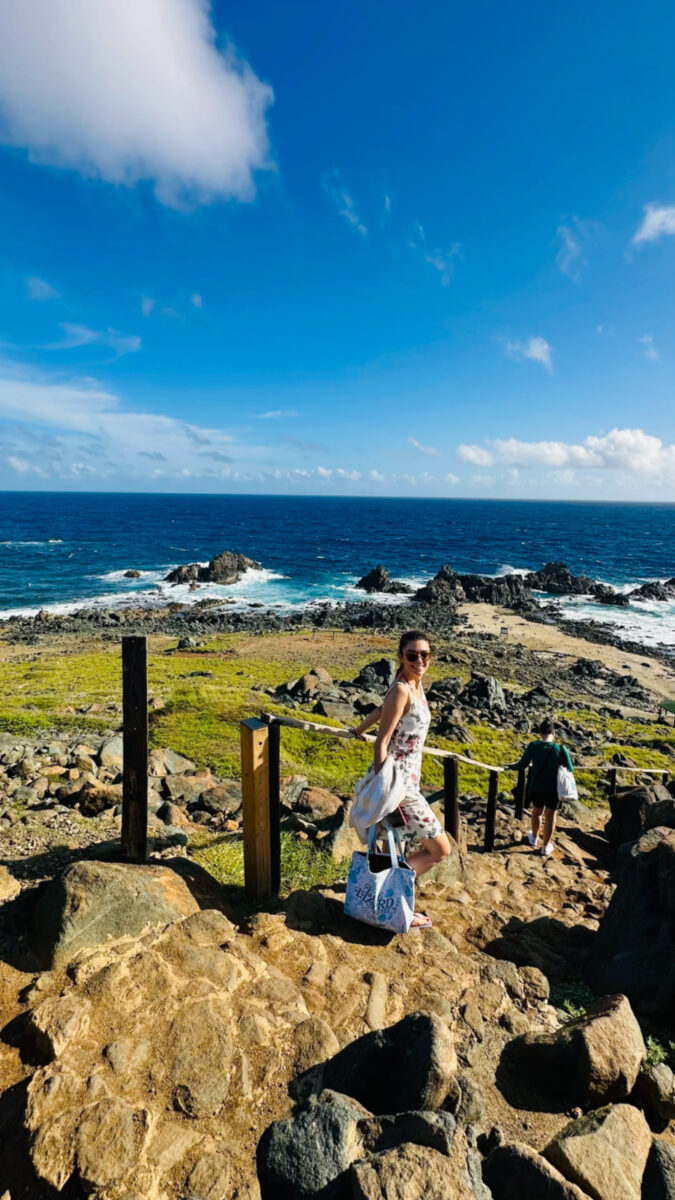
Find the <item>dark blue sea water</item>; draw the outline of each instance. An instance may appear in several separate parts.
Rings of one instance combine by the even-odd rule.
[[[313,601],[364,598],[353,588],[357,578],[379,562],[385,563],[395,577],[422,583],[446,561],[458,570],[497,575],[510,569],[531,570],[552,559],[565,560],[572,569],[621,587],[675,575],[675,505],[289,497],[10,493],[0,493],[0,615],[45,607],[62,611],[80,605],[155,602],[161,597],[184,598],[188,591],[162,586],[163,575],[178,563],[205,561],[223,549],[234,549],[260,561],[265,569],[229,589],[200,589],[191,600],[217,593],[236,598],[239,603],[261,602],[286,608]],[[575,615],[607,619],[645,640],[675,642],[675,605],[640,605],[626,612],[576,600],[570,605]],[[126,581],[122,573],[130,567],[143,571],[140,580]]]

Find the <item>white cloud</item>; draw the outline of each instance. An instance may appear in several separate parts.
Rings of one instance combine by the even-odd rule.
[[[72,323],[62,323],[61,327],[64,332],[64,336],[60,341],[44,345],[41,349],[56,350],[68,350],[94,344],[102,345],[111,347],[118,356],[139,351],[141,347],[141,338],[137,335],[125,335],[111,328],[101,331],[92,330],[86,326]]]
[[[11,468],[19,474],[27,474],[34,473],[44,477],[45,473],[41,467],[27,460],[14,455],[8,455],[5,460]]]
[[[324,176],[322,182],[324,190],[335,206],[339,214],[363,236],[367,235],[368,231],[359,214],[355,200],[347,189],[338,170],[334,169]]]
[[[460,252],[460,243],[453,243],[449,251],[436,250],[430,253],[424,254],[424,261],[433,267],[439,274],[441,278],[441,282],[443,286],[448,286],[454,274],[454,269],[453,260]]]
[[[651,361],[660,361],[660,355],[654,343],[653,335],[645,335],[638,338],[638,342],[644,346],[644,357]]]
[[[297,410],[283,410],[271,410],[256,414],[252,414],[255,419],[266,420],[289,418],[295,418],[301,415]]]
[[[26,287],[28,296],[30,300],[44,301],[59,298],[60,294],[55,288],[46,281],[37,277],[31,277],[26,280]]]
[[[368,477],[373,481],[379,484],[386,482],[386,476],[377,470],[375,469],[371,469],[368,474]]]
[[[112,3],[93,3],[89,0],[11,0],[0,5],[0,138],[7,144],[26,149],[34,162],[73,169],[118,185],[131,186],[141,180],[152,180],[158,200],[171,206],[208,202],[224,198],[251,199],[255,193],[254,172],[270,165],[265,113],[274,95],[230,46],[218,51],[208,0],[116,0]]]
[[[92,464],[97,473],[133,474],[147,476],[149,468],[135,458],[166,460],[166,473],[175,474],[185,466],[195,474],[203,474],[204,466],[202,458],[206,446],[212,451],[231,449],[233,439],[221,430],[205,429],[165,415],[124,410],[115,394],[81,383],[58,383],[34,377],[3,365],[0,369],[0,418],[12,424],[3,426],[3,441],[13,440],[12,452],[22,460],[36,462],[55,476],[69,475],[85,453],[91,456]],[[247,448],[250,453],[257,453],[256,448]]]
[[[430,457],[436,457],[440,456],[440,450],[434,447],[421,444],[418,440],[412,437],[408,437],[408,443],[421,453]]]
[[[476,465],[504,464],[509,466],[560,470],[620,470],[655,476],[662,474],[675,477],[675,445],[664,444],[661,439],[638,429],[615,429],[602,436],[589,436],[581,443],[567,443],[560,441],[528,442],[513,438],[492,440],[489,451],[479,446],[464,445],[457,449],[461,458]]]
[[[552,347],[543,337],[533,336],[523,341],[519,340],[506,340],[504,344],[505,353],[516,361],[529,360],[539,363],[551,374],[553,370],[552,357]]]
[[[327,479],[331,478],[333,474],[332,469],[327,469],[321,466],[317,467],[317,474],[320,478]]]
[[[449,472],[446,476],[446,480],[449,484],[454,485],[459,484],[460,480],[458,476],[454,474]]]
[[[141,307],[143,316],[147,317],[151,314],[155,306],[156,302],[154,298],[144,295],[141,298]]]
[[[675,235],[675,205],[661,206],[654,204],[646,204],[644,208],[644,214],[642,222],[632,240],[632,244],[637,245],[647,242],[653,242],[665,235]]]
[[[463,444],[458,447],[458,456],[464,461],[476,466],[491,466],[494,460],[492,454],[486,449],[477,445]]]
[[[490,488],[494,486],[495,482],[494,478],[491,476],[479,474],[474,474],[471,478],[472,482],[478,486]]]
[[[555,235],[560,243],[556,258],[556,263],[560,271],[566,275],[575,282],[580,282],[582,269],[585,265],[582,246],[579,236],[567,225],[559,225]]]
[[[203,305],[203,299],[200,294],[194,293],[191,298],[191,302],[194,307],[198,309],[202,309]]]

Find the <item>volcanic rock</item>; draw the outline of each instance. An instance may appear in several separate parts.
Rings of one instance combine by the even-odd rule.
[[[658,827],[647,832],[635,843],[620,848],[617,865],[617,886],[595,938],[590,966],[591,985],[599,992],[620,991],[627,995],[636,1010],[670,1023],[675,1006],[675,830]]]
[[[445,1098],[457,1068],[457,1061],[452,1036],[438,1016],[413,1012],[389,1028],[364,1035],[345,1047],[319,1069],[322,1086],[352,1097],[375,1113],[439,1108]]]
[[[392,580],[388,570],[382,564],[378,564],[375,568],[357,582],[356,587],[370,593],[411,594],[413,590],[410,586],[401,582]]]
[[[261,564],[243,555],[229,551],[225,551],[215,556],[205,567],[199,563],[194,563],[180,566],[171,571],[165,578],[166,582],[176,583],[207,582],[229,585],[238,582],[247,569],[261,570]]]

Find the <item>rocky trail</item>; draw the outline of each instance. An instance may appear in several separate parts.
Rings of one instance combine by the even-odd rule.
[[[142,868],[119,863],[122,746],[118,731],[97,735],[91,729],[0,735],[0,1195],[9,1200],[343,1200],[675,1200],[675,788],[639,770],[645,755],[672,762],[672,729],[655,723],[655,701],[672,682],[626,653],[619,661],[567,641],[552,673],[549,653],[512,627],[507,639],[466,632],[440,648],[437,674],[429,688],[433,739],[452,738],[470,755],[526,739],[542,713],[556,707],[576,763],[630,765],[610,799],[581,772],[583,802],[562,810],[553,858],[543,859],[526,844],[507,779],[499,798],[495,850],[482,851],[485,799],[469,766],[461,792],[462,836],[449,858],[418,882],[418,907],[433,919],[433,928],[393,937],[344,917],[345,864],[356,844],[348,822],[350,796],[296,772],[282,779],[282,836],[324,864],[323,884],[286,887],[280,899],[256,908],[247,902],[238,875],[220,882],[203,867],[213,853],[241,854],[241,784],[163,746],[149,754],[151,861]],[[354,723],[379,702],[391,679],[391,660],[379,657],[348,678],[319,666],[256,691],[256,704],[312,719]],[[196,637],[180,650],[191,670],[214,669]],[[607,755],[606,723],[621,730],[621,750]]]

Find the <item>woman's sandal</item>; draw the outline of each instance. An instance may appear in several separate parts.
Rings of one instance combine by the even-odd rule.
[[[433,924],[432,919],[423,914],[418,913],[414,913],[413,918],[413,922],[410,927],[412,929],[427,929],[432,928]]]

